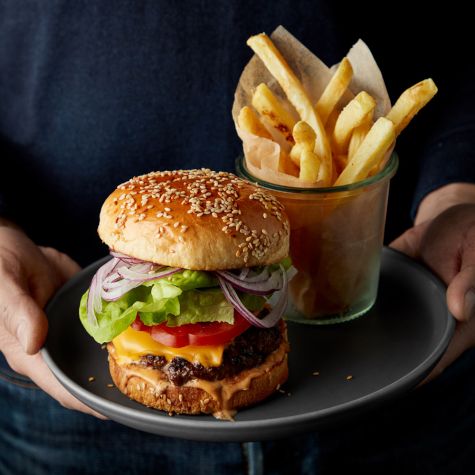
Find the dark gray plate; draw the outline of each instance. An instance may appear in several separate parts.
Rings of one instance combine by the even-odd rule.
[[[285,393],[278,393],[259,405],[240,411],[233,422],[215,420],[212,416],[169,416],[165,413],[148,408],[130,400],[116,389],[106,386],[111,383],[105,351],[89,337],[80,324],[77,310],[82,293],[87,289],[94,273],[104,260],[95,263],[76,276],[61,289],[46,308],[50,323],[48,340],[42,352],[46,362],[60,382],[81,401],[113,420],[134,428],[162,435],[208,441],[242,441],[286,437],[313,429],[371,407],[412,388],[424,378],[442,355],[450,340],[454,329],[454,322],[446,307],[444,286],[426,269],[395,251],[384,249],[378,300],[373,309],[366,315],[351,322],[329,326],[307,326],[289,323],[289,333],[292,351],[290,357],[290,378],[284,387]],[[90,375],[96,379],[88,383]]]

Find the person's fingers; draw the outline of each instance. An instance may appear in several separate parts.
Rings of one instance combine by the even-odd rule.
[[[52,296],[58,289],[62,285],[73,275],[80,270],[79,265],[66,255],[52,248],[48,248],[40,247],[41,255],[44,259],[44,265],[36,268],[30,277],[28,286],[32,296],[39,306],[43,308]]]
[[[0,322],[10,334],[18,340],[25,353],[30,354],[36,354],[42,346],[46,337],[48,326],[46,317],[41,309],[35,301],[24,291],[19,287],[5,286],[0,286]],[[14,290],[9,293],[8,290]]]
[[[460,321],[468,321],[470,318],[475,317],[475,263],[463,268],[453,279],[447,289],[447,302],[450,311],[455,318]]]
[[[421,224],[409,229],[400,236],[390,243],[389,246],[405,254],[414,259],[418,259],[420,256],[420,252],[421,242],[428,226],[430,222],[425,222]]]

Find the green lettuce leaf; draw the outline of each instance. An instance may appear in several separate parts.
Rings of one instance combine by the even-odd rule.
[[[89,324],[87,316],[87,292],[82,296],[79,312],[81,321],[87,332],[99,343],[108,342],[127,329],[135,319],[138,312],[142,322],[149,326],[159,324],[166,321],[169,326],[178,326],[191,323],[220,321],[234,324],[234,309],[226,299],[218,285],[218,280],[212,273],[201,271],[183,270],[165,278],[147,282],[127,293],[115,302],[102,301],[103,306],[102,311],[96,314],[98,326]],[[253,312],[261,311],[266,301],[263,297],[239,292],[240,297],[247,308]]]
[[[188,270],[184,270],[176,273],[169,276],[164,279],[160,279],[157,281],[152,281],[142,284],[148,286],[152,286],[158,282],[166,281],[178,287],[183,291],[201,288],[212,287],[216,287],[219,285],[216,277],[212,274],[205,271]]]
[[[102,311],[96,314],[98,326],[90,324],[87,318],[87,292],[82,296],[79,312],[81,321],[86,330],[97,342],[102,343],[110,341],[128,328],[135,319],[138,312],[142,322],[149,326],[169,321],[170,326],[182,325],[188,323],[219,321],[233,323],[234,319],[232,306],[228,303],[219,288],[215,288],[217,281],[214,275],[201,271],[184,270],[169,277],[147,282],[137,288],[130,291],[116,301],[110,302],[102,301],[103,306]]]
[[[180,302],[181,310],[178,316],[168,316],[168,326],[178,326],[191,323],[208,322],[212,322],[216,321],[230,323],[234,323],[234,308],[226,299],[220,288],[216,288],[203,290],[192,290],[184,292],[180,297]]]

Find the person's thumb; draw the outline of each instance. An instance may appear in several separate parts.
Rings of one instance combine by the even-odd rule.
[[[460,271],[453,279],[447,289],[447,302],[450,311],[457,320],[462,321],[467,321],[475,317],[475,262],[473,263],[462,267]]]
[[[30,295],[19,289],[18,292],[9,295],[7,299],[3,298],[3,304],[0,317],[3,321],[3,325],[12,336],[16,337],[22,348],[28,354],[36,354],[42,346],[46,337],[48,327],[48,323],[43,311],[33,299]]]

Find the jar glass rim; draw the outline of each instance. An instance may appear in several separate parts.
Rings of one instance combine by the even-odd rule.
[[[380,182],[386,178],[389,179],[394,175],[398,167],[398,157],[397,153],[393,151],[385,167],[377,174],[360,181],[346,185],[327,187],[320,187],[304,188],[280,185],[266,181],[252,175],[246,165],[244,155],[240,155],[236,160],[236,169],[239,176],[251,182],[271,190],[292,193],[317,194],[325,194],[356,190]]]

